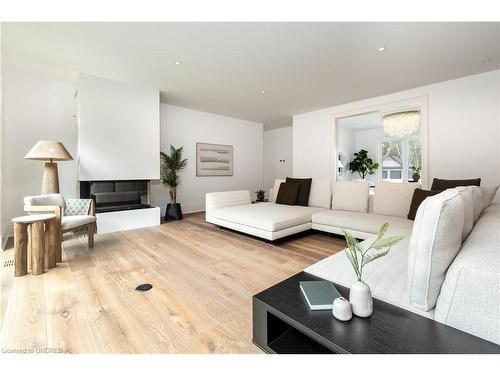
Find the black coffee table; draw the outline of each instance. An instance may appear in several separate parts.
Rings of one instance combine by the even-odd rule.
[[[311,311],[300,291],[299,281],[322,280],[303,271],[254,296],[253,301],[253,342],[266,353],[289,354],[350,353],[355,354],[370,353],[374,354],[387,353],[425,354],[438,353],[500,353],[500,346],[398,307],[374,298],[374,311],[371,317],[367,318],[354,317],[350,322],[341,322],[334,318],[330,310],[318,311]],[[339,285],[335,285],[343,297],[348,297],[348,289]]]

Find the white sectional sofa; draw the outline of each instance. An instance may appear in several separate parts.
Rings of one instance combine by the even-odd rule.
[[[342,227],[361,240],[371,241],[383,222],[389,222],[391,233],[403,235],[404,239],[390,250],[388,255],[370,264],[364,271],[364,279],[370,286],[375,297],[485,339],[500,344],[500,203],[490,204],[497,189],[475,187],[450,189],[425,200],[418,209],[415,222],[406,218],[413,190],[417,185],[407,186],[386,183],[376,184],[374,196],[362,195],[367,197],[366,205],[344,193],[366,188],[345,183],[341,186],[333,184],[332,190],[325,188],[330,182],[313,180],[308,207],[278,205],[272,202],[252,204],[249,191],[209,193],[206,197],[206,221],[263,238],[273,240],[306,230],[313,229],[339,234]],[[344,253],[340,252],[309,266],[305,271],[314,275],[348,287],[355,281],[354,273]],[[333,189],[333,199],[330,204],[330,199]]]
[[[328,180],[312,180],[308,206],[294,206],[274,204],[275,195],[282,180],[276,180],[274,187],[270,192],[271,202],[252,204],[250,191],[235,191],[210,193],[206,194],[206,221],[217,225],[235,230],[271,241],[311,229],[319,230],[336,234],[342,234],[341,228],[347,229],[358,238],[365,239],[378,232],[382,223],[389,222],[392,228],[412,229],[413,221],[406,219],[413,191],[419,184],[397,184],[400,192],[399,197],[395,197],[391,194],[387,197],[382,194],[375,200],[369,193],[369,184],[365,182],[332,183]],[[392,193],[395,183],[381,183],[376,185],[379,191]],[[395,211],[394,206],[403,206]],[[335,197],[332,202],[332,188]],[[357,194],[353,194],[353,190],[357,190]],[[385,200],[379,204],[379,199]]]

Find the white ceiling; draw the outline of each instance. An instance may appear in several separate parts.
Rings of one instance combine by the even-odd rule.
[[[500,23],[467,23],[3,23],[3,64],[8,69],[26,69],[77,82],[78,72],[160,88],[162,101],[176,105],[264,123],[266,128],[291,125],[293,115],[321,108],[492,70],[499,68]],[[381,46],[387,47],[383,53],[376,50]]]

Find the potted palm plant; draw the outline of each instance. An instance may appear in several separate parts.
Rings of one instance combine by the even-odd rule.
[[[171,202],[167,206],[165,214],[165,221],[174,220],[180,220],[183,218],[181,206],[177,201],[177,188],[181,181],[179,172],[183,170],[187,165],[188,160],[182,158],[183,148],[184,147],[176,148],[172,145],[170,147],[170,154],[168,155],[160,151],[160,179],[163,184],[168,187]]]

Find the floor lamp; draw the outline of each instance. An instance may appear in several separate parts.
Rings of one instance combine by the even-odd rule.
[[[37,142],[24,158],[24,159],[33,160],[46,161],[44,171],[42,183],[42,195],[55,193],[59,193],[59,186],[57,165],[56,161],[74,160],[61,142],[41,140]]]

